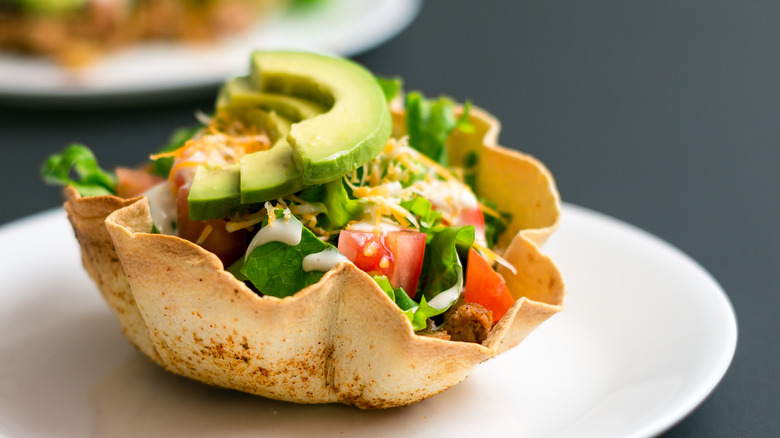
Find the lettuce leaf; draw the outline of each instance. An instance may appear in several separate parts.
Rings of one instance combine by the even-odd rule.
[[[442,215],[441,211],[433,210],[432,205],[430,201],[420,196],[416,196],[408,201],[403,201],[400,205],[407,210],[416,216],[420,225],[420,231],[424,232],[428,232],[435,227],[440,226]]]
[[[359,200],[351,198],[344,185],[343,178],[338,179],[321,185],[310,186],[305,188],[297,194],[303,200],[313,204],[318,204],[322,206],[324,210],[318,217],[318,225],[329,230],[336,230],[342,228],[350,221],[361,215],[363,211],[363,202]]]
[[[448,304],[447,306],[440,309],[435,308],[429,305],[425,297],[423,296],[418,306],[410,309],[403,312],[409,319],[415,331],[423,330],[427,328],[427,319],[443,313],[451,306],[454,301]]]
[[[401,310],[406,311],[418,305],[413,299],[411,299],[402,287],[397,288],[393,288],[389,280],[386,276],[375,276],[373,278],[383,291],[398,305]]]
[[[502,212],[498,212],[501,216],[499,217],[487,214],[483,214],[485,226],[485,236],[488,247],[493,248],[496,244],[500,235],[505,231],[512,218],[511,214]],[[497,211],[496,204],[484,198],[480,198],[481,203]]]
[[[101,169],[93,152],[86,146],[74,143],[68,146],[62,153],[51,155],[44,163],[41,169],[41,176],[46,183],[56,185],[71,185],[83,196],[95,196],[116,194],[117,177],[112,173]]]
[[[380,287],[398,306],[402,312],[410,321],[415,331],[424,330],[427,326],[427,319],[445,312],[449,306],[442,309],[435,308],[429,305],[424,296],[419,304],[409,297],[403,288],[393,288],[386,276],[373,276],[374,279]]]
[[[311,231],[303,226],[300,244],[293,246],[277,241],[272,241],[253,249],[238,272],[253,284],[256,289],[263,294],[275,296],[280,298],[293,295],[305,287],[317,282],[325,273],[321,271],[304,271],[302,266],[303,258],[308,255],[320,252],[332,246],[316,237]],[[235,265],[231,267],[231,272],[236,269]],[[293,216],[289,220],[299,220]],[[263,225],[267,227],[267,218]],[[284,220],[280,218],[276,220]]]
[[[448,163],[446,141],[454,129],[459,129],[465,132],[472,132],[473,128],[468,121],[468,115],[470,108],[470,103],[466,102],[461,116],[457,119],[454,112],[455,102],[451,99],[443,96],[436,99],[427,99],[421,94],[417,92],[412,92],[406,95],[406,121],[410,147],[414,148],[445,167]]]
[[[378,83],[384,94],[387,101],[390,102],[394,99],[400,94],[403,87],[403,80],[399,77],[389,78],[375,77]]]
[[[350,221],[360,215],[363,211],[363,203],[359,200],[350,198],[344,186],[343,178],[326,183],[324,201],[329,229],[333,230],[342,228]]]
[[[423,295],[429,302],[442,292],[451,288],[456,285],[460,288],[463,278],[463,269],[458,255],[457,246],[469,247],[473,244],[475,236],[475,230],[472,225],[458,227],[437,227],[429,231],[429,241],[426,246],[424,260],[421,275],[425,276],[422,289]]]

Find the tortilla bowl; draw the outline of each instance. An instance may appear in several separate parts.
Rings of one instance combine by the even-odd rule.
[[[474,108],[470,114],[474,133],[454,133],[449,143],[451,161],[458,166],[469,152],[476,156],[476,184],[478,194],[494,202],[499,210],[513,215],[507,230],[498,240],[505,259],[518,269],[516,273],[499,267],[516,302],[492,329],[482,344],[453,341],[415,334],[409,321],[370,276],[349,263],[341,263],[318,282],[289,297],[260,296],[229,273],[215,255],[180,237],[152,233],[152,222],[146,198],[122,199],[112,196],[80,197],[74,188],[65,188],[65,207],[81,247],[83,263],[120,322],[125,336],[146,356],[169,371],[211,385],[243,391],[275,399],[304,403],[338,402],[363,408],[382,408],[407,405],[428,398],[462,381],[478,364],[517,345],[542,322],[563,309],[565,290],[563,279],[552,261],[538,249],[559,224],[561,204],[551,175],[540,162],[527,155],[497,146],[498,124],[490,115]],[[403,113],[395,113],[396,120],[402,120]]]

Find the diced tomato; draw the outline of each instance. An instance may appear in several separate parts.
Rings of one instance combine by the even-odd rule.
[[[189,192],[189,185],[179,188],[177,201],[178,223],[178,236],[197,244],[207,225],[211,225],[211,231],[200,246],[218,256],[226,267],[243,255],[246,248],[247,233],[244,229],[229,233],[226,228],[226,220],[220,219],[201,221],[193,221],[189,219],[187,199]]]
[[[375,233],[370,231],[344,230],[339,234],[338,249],[360,269],[372,275],[386,275],[394,288],[402,287],[412,299],[416,293],[423,262],[426,240],[425,233],[414,231],[396,231]]]
[[[484,246],[486,241],[485,232],[485,224],[483,214],[478,206],[474,207],[461,210],[461,211],[455,219],[454,226],[473,225],[475,229],[475,240]]]
[[[466,277],[465,296],[465,301],[479,304],[492,312],[494,322],[500,320],[506,312],[515,302],[506,285],[504,278],[492,268],[489,264],[475,249],[471,248],[469,254]]]
[[[150,189],[164,180],[157,176],[151,174],[145,171],[121,167],[117,167],[116,172],[118,183],[116,188],[117,196],[124,198],[131,198],[139,195]]]
[[[426,241],[426,234],[414,231],[398,231],[388,233],[385,240],[387,248],[394,254],[395,260],[392,271],[388,277],[393,287],[402,287],[412,299],[415,296],[422,268],[424,257]]]

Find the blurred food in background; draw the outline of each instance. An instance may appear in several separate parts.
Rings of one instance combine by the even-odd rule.
[[[0,0],[0,50],[50,57],[62,65],[76,67],[88,64],[105,52],[141,41],[156,40],[169,40],[193,42],[206,42],[246,31],[259,20],[280,9],[307,6],[320,2],[315,0],[296,1],[292,0]]]

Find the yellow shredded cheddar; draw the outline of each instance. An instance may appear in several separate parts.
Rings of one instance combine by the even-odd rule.
[[[501,217],[500,213],[495,210],[487,205],[483,203],[478,201],[478,204],[480,209],[483,213],[493,217],[500,218],[502,218]]]
[[[208,237],[212,232],[213,231],[213,227],[211,224],[207,224],[195,243],[198,245],[202,245]]]
[[[480,252],[484,256],[489,260],[494,261],[510,270],[513,274],[517,274],[516,268],[511,264],[500,256],[488,248],[476,242],[471,245]]]

